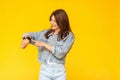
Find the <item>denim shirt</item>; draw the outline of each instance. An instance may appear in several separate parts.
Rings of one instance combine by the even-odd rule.
[[[44,31],[36,32],[29,32],[23,35],[23,37],[28,36],[32,39],[34,40],[41,41],[45,42],[51,45],[52,45],[52,50],[50,51],[44,47],[42,46],[38,47],[38,58],[39,62],[44,63],[42,64],[47,64],[48,62],[53,63],[58,63],[63,64],[65,63],[65,59],[67,54],[70,50],[74,42],[74,37],[72,33],[70,31],[69,34],[63,39],[58,41],[57,39],[58,35],[56,34],[50,33],[49,36],[50,36],[47,40],[45,37],[45,33],[49,30],[42,30]],[[31,41],[30,43],[34,45],[35,44]]]

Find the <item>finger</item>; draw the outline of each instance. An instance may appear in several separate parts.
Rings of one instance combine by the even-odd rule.
[[[22,47],[29,45],[23,42],[21,43],[21,47]]]
[[[21,48],[23,49],[28,46],[26,45],[21,45]]]
[[[21,46],[22,48],[26,46],[27,45],[23,44]]]
[[[24,48],[25,46],[26,45],[21,45],[21,48]]]
[[[31,41],[36,42],[38,41],[31,39]]]

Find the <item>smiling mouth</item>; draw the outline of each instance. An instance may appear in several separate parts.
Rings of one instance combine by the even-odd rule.
[[[56,27],[58,25],[51,25],[52,27]]]

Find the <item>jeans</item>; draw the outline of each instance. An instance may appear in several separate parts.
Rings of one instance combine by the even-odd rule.
[[[64,64],[42,64],[40,69],[40,73],[39,80],[66,80],[66,71],[64,67]]]

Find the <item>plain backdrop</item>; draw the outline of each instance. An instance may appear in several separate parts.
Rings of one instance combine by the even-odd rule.
[[[68,54],[66,60],[66,65],[65,65],[67,72],[67,80],[120,80],[120,63],[119,59],[120,55],[120,2],[117,0],[0,0],[0,80],[38,80],[40,67],[41,64],[38,61],[38,56],[37,49],[34,45],[29,45],[25,50],[21,49],[20,44],[22,40],[22,34],[23,34],[27,32],[37,32],[46,29],[50,28],[49,17],[52,12],[57,9],[61,8],[65,10],[68,14],[70,22],[70,24],[75,36],[75,42],[71,50]]]

